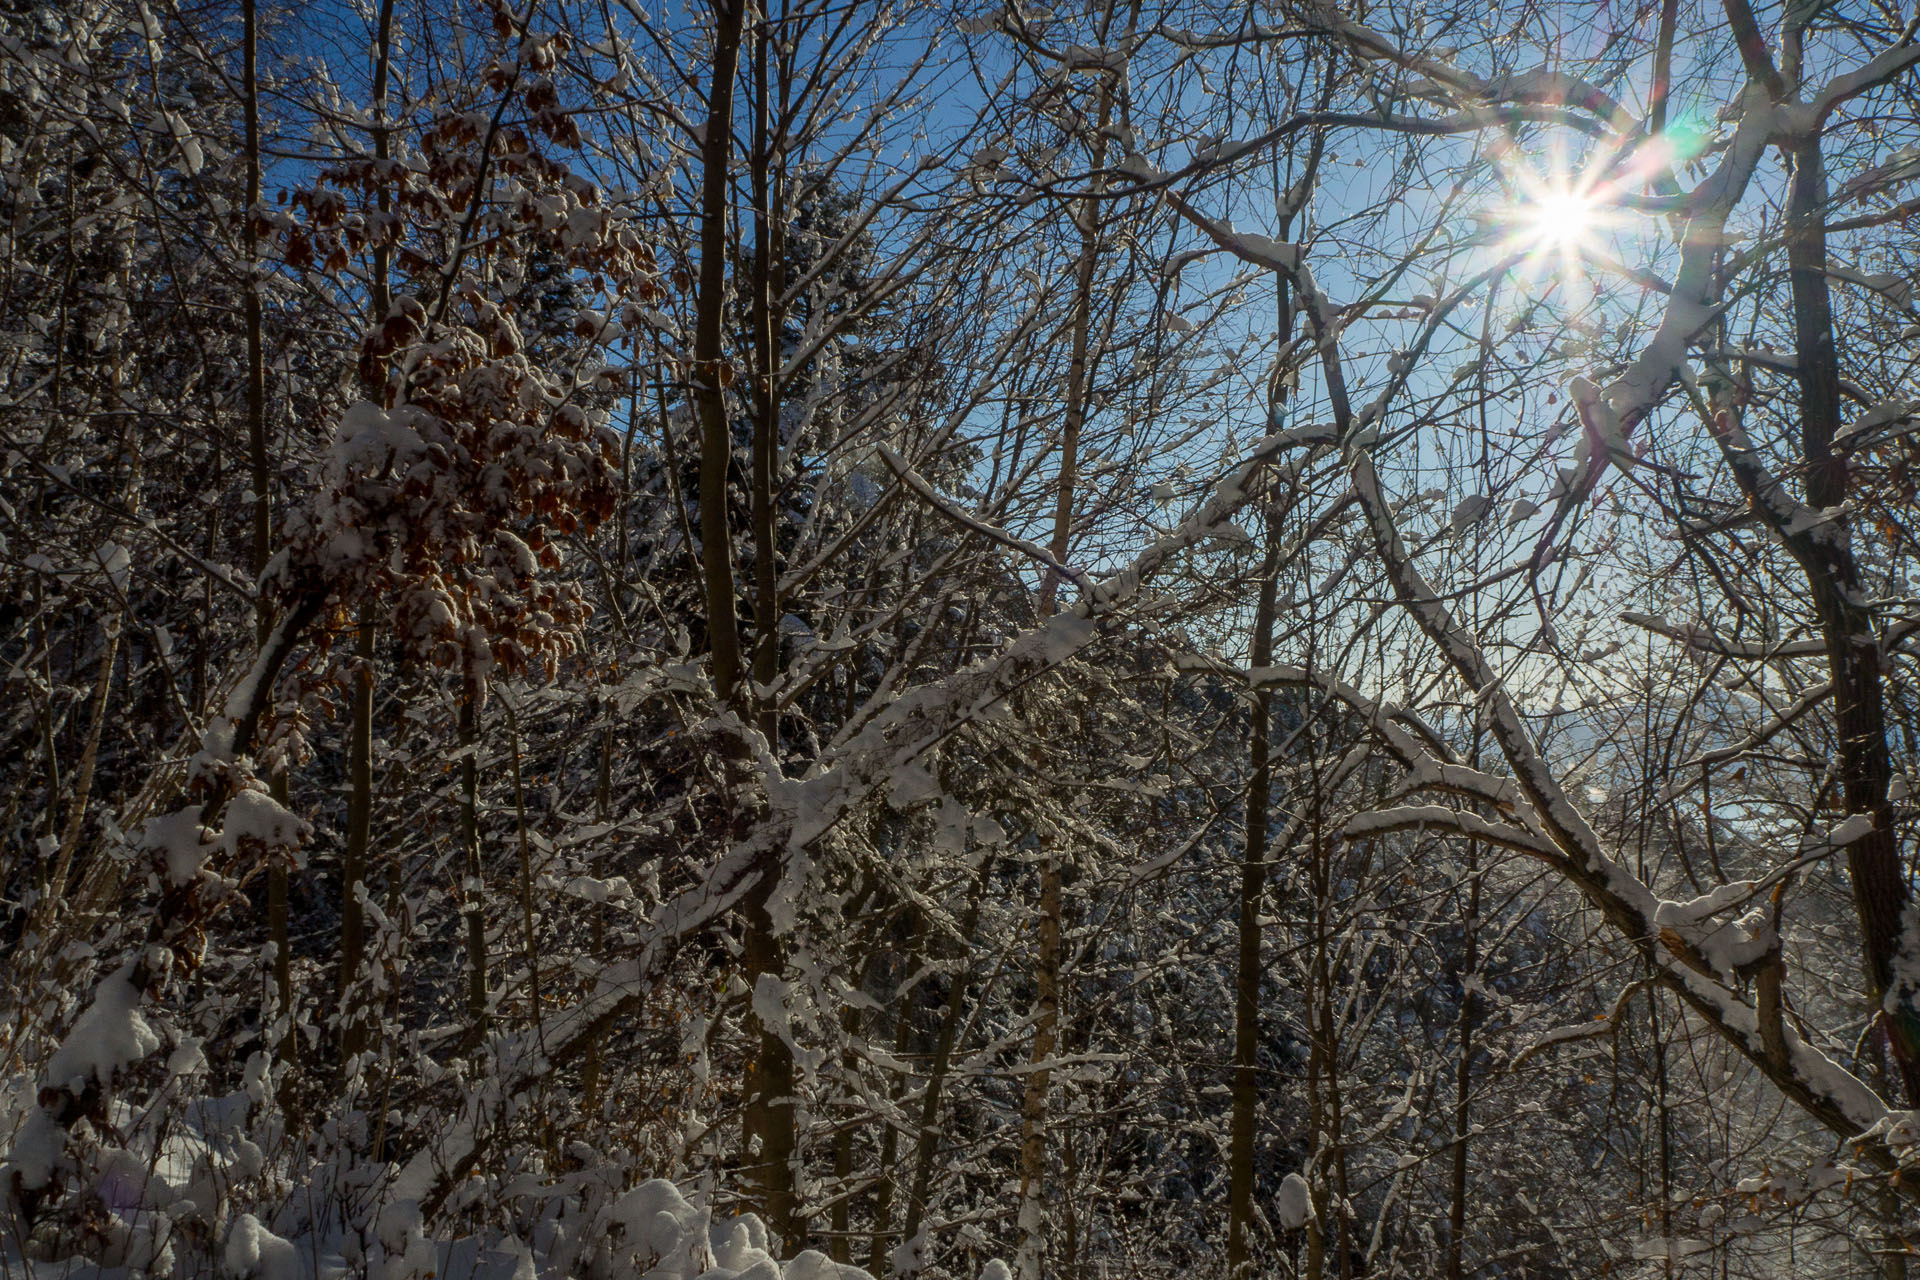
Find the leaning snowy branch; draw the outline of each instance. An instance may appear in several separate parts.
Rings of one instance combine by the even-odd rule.
[[[768,902],[769,913],[788,911],[807,880],[813,846],[896,774],[959,730],[986,717],[1014,691],[1075,657],[1096,641],[1170,559],[1205,542],[1270,484],[1283,484],[1327,450],[1332,438],[1323,427],[1272,434],[1259,442],[1176,529],[1140,550],[1126,567],[1085,585],[1073,605],[1011,639],[997,653],[952,676],[899,696],[856,735],[827,753],[803,779],[783,778],[769,752],[754,751],[771,813],[752,839],[739,843],[707,870],[701,881],[653,911],[634,956],[600,974],[592,991],[581,1002],[494,1046],[496,1069],[468,1102],[461,1116],[409,1159],[386,1190],[389,1202],[415,1201],[431,1214],[486,1149],[488,1118],[545,1079],[551,1070],[580,1058],[598,1030],[618,1020],[652,993],[652,984],[682,943],[704,931],[774,874],[781,877]],[[1283,465],[1283,455],[1303,448],[1305,456]]]
[[[1640,979],[1626,984],[1618,994],[1609,1013],[1585,1022],[1560,1026],[1541,1034],[1514,1054],[1504,1067],[1508,1072],[1515,1071],[1536,1057],[1552,1049],[1605,1035],[1616,1034],[1634,995],[1651,986],[1651,980]]]
[[[1352,820],[1349,836],[1431,827],[1530,853],[1558,869],[1654,967],[1658,979],[1805,1111],[1844,1137],[1868,1135],[1887,1113],[1887,1105],[1867,1084],[1809,1043],[1780,1017],[1776,957],[1764,929],[1746,941],[1728,942],[1728,927],[1666,902],[1610,855],[1596,831],[1571,800],[1478,642],[1428,582],[1402,539],[1368,446],[1351,438],[1350,406],[1337,347],[1337,327],[1301,265],[1285,264],[1297,280],[1320,343],[1349,477],[1398,602],[1473,696],[1513,777],[1502,819],[1406,800]],[[1578,379],[1573,390],[1584,430],[1574,472],[1561,487],[1558,509],[1535,554],[1546,557],[1561,522],[1589,495],[1609,461],[1631,466],[1628,436],[1689,373],[1688,348],[1719,314],[1717,272],[1727,222],[1762,157],[1790,125],[1759,84],[1748,84],[1739,127],[1714,172],[1691,193],[1674,290],[1653,338],[1626,370],[1603,388]],[[1447,779],[1441,764],[1406,760],[1410,737],[1393,744],[1412,775],[1400,794],[1442,788]],[[1739,995],[1735,970],[1752,963],[1764,969],[1758,1008]],[[1889,1151],[1867,1142],[1864,1152],[1886,1168],[1898,1167]],[[1798,512],[1782,512],[1772,522],[1794,531]],[[1766,501],[1779,487],[1747,484]],[[1224,228],[1206,227],[1216,242],[1230,245]]]
[[[1734,991],[1733,976],[1716,965],[1706,926],[1681,920],[1644,884],[1606,853],[1597,833],[1576,808],[1534,742],[1501,677],[1416,568],[1399,535],[1368,454],[1354,450],[1349,469],[1399,601],[1468,686],[1479,691],[1484,716],[1532,816],[1526,821],[1549,839],[1562,872],[1621,934],[1653,962],[1663,983],[1756,1066],[1795,1103],[1843,1137],[1864,1134],[1887,1112],[1886,1104],[1866,1084],[1787,1027],[1763,1029],[1757,1011]],[[1873,1150],[1873,1157],[1893,1168],[1891,1155]],[[1780,1044],[1769,1047],[1777,1031]]]
[[[1045,547],[1011,533],[980,517],[968,513],[941,495],[894,450],[882,443],[877,449],[888,467],[918,497],[937,513],[964,530],[979,534],[994,543],[1032,559],[1063,579],[1085,589],[1087,582],[1084,573],[1058,561]]]

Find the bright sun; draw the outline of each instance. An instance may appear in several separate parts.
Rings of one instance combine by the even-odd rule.
[[[1571,248],[1588,239],[1595,229],[1597,211],[1595,202],[1588,196],[1571,191],[1542,192],[1531,201],[1524,218],[1532,237],[1541,247]]]

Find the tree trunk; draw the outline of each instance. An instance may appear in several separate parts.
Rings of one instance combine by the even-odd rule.
[[[775,172],[775,142],[768,137],[768,57],[772,33],[763,29],[755,42],[754,73],[755,97],[751,175],[755,237],[753,257],[752,324],[755,347],[756,411],[750,485],[755,565],[754,644],[752,666],[755,683],[762,689],[771,688],[778,674],[780,637],[775,534],[778,456],[780,448],[780,332],[782,321],[778,300],[783,290],[783,194]],[[760,712],[760,728],[776,758],[779,751],[778,714],[770,704]]]
[[[856,1125],[849,1119],[843,1119],[835,1135],[833,1172],[835,1193],[829,1219],[828,1254],[837,1263],[846,1264],[852,1261],[852,1230],[851,1209],[854,1198],[850,1191],[854,1170]],[[844,1041],[851,1046],[860,1034],[862,1021],[859,1008],[848,1006],[842,1010],[841,1029]],[[849,1046],[842,1055],[842,1068],[850,1079],[856,1068],[856,1055]]]
[[[243,219],[243,254],[246,276],[242,299],[247,361],[246,406],[250,484],[252,488],[250,570],[257,592],[256,633],[263,644],[273,622],[267,594],[259,585],[270,558],[271,526],[271,483],[265,423],[265,379],[258,251],[253,212],[260,199],[260,156],[257,79],[257,17],[255,0],[242,0],[243,42],[243,96],[246,215]],[[285,1019],[285,1030],[276,1050],[290,1063],[298,1054],[298,1035],[295,1027],[288,914],[288,873],[285,858],[274,853],[267,866],[267,926],[274,953],[273,972],[281,1019]],[[277,770],[268,783],[277,800],[285,802],[288,786],[284,771]]]
[[[1478,1011],[1478,996],[1469,984],[1477,979],[1479,960],[1478,933],[1482,879],[1479,871],[1477,843],[1467,842],[1468,901],[1464,921],[1463,993],[1458,1020],[1458,1053],[1450,1179],[1449,1225],[1446,1264],[1446,1280],[1463,1280],[1471,1120],[1472,1067]]]
[[[913,1181],[909,1195],[903,1232],[904,1238],[911,1241],[920,1233],[925,1217],[935,1161],[939,1150],[938,1120],[942,1097],[964,1013],[965,997],[969,976],[965,962],[978,922],[993,859],[984,859],[960,927],[961,964],[951,981],[920,1110]]]
[[[1268,811],[1271,799],[1272,770],[1270,757],[1271,693],[1263,687],[1255,691],[1250,744],[1251,779],[1246,800],[1245,834],[1239,893],[1238,948],[1235,991],[1234,1061],[1229,1146],[1229,1218],[1227,1260],[1228,1277],[1238,1276],[1249,1265],[1258,1103],[1257,1055],[1259,1038],[1258,1015],[1262,971],[1260,918],[1268,872]],[[1270,519],[1254,627],[1252,666],[1259,668],[1271,665],[1276,606],[1280,528],[1276,519]]]
[[[1272,783],[1270,740],[1272,717],[1271,691],[1263,687],[1255,689],[1249,752],[1251,777],[1246,804],[1244,845],[1239,892],[1238,947],[1235,992],[1235,1032],[1229,1148],[1229,1213],[1227,1255],[1227,1276],[1236,1278],[1250,1263],[1259,1092],[1257,1071],[1259,999],[1262,970],[1260,918],[1268,875],[1268,820]],[[1272,665],[1281,533],[1278,515],[1270,507],[1250,658],[1255,670]],[[1293,325],[1289,281],[1276,273],[1276,341],[1284,345],[1291,337]],[[1270,390],[1269,420],[1276,422],[1287,393],[1283,384]],[[1285,240],[1291,224],[1291,215],[1281,220],[1276,233]],[[1274,183],[1277,197],[1280,189],[1277,171]]]
[[[479,748],[478,723],[478,680],[470,675],[464,677],[459,712],[458,734],[461,753],[461,796],[459,814],[462,878],[460,899],[465,925],[468,978],[467,1001],[468,1028],[466,1035],[468,1045],[476,1049],[484,1040],[488,1023],[486,923],[478,822],[477,756]]]
[[[1862,937],[1863,961],[1872,1010],[1878,1015],[1894,979],[1909,897],[1887,796],[1892,772],[1883,695],[1880,651],[1857,563],[1844,539],[1803,540],[1794,550],[1806,573],[1825,642],[1835,703],[1841,795],[1846,814],[1870,816],[1873,828],[1847,847],[1847,866]],[[1838,507],[1847,493],[1847,461],[1832,447],[1840,420],[1838,361],[1826,268],[1827,187],[1818,131],[1801,136],[1793,148],[1794,168],[1788,190],[1787,241],[1792,294],[1806,500],[1814,508]],[[1907,1043],[1920,1028],[1920,1014],[1905,1004],[1894,1013],[1887,1041],[1904,1086],[1906,1106],[1920,1108],[1920,1044]]]
[[[1062,873],[1058,856],[1049,856],[1042,867],[1040,908],[1035,966],[1036,996],[1033,1015],[1034,1033],[1022,1108],[1022,1132],[1019,1161],[1020,1187],[1017,1247],[1014,1270],[1015,1280],[1041,1280],[1047,1245],[1045,1197],[1047,1098],[1059,1016],[1059,985],[1062,950]]]
[[[93,694],[86,740],[78,766],[73,793],[44,897],[35,911],[40,923],[35,930],[47,940],[56,916],[67,894],[78,847],[85,828],[85,820],[109,703],[113,676],[122,630],[122,616],[116,611],[105,623],[103,649]]]
[[[1335,944],[1329,925],[1334,912],[1333,893],[1338,880],[1333,871],[1324,818],[1325,795],[1316,752],[1310,758],[1310,881],[1313,897],[1308,990],[1309,1049],[1308,1078],[1312,1193],[1315,1212],[1308,1226],[1309,1276],[1316,1280],[1326,1275],[1329,1249],[1333,1255],[1335,1273],[1346,1280],[1350,1273],[1349,1226],[1345,1210],[1347,1188],[1340,1075],[1340,1042],[1332,956]]]
[[[242,0],[243,38],[243,97],[245,168],[245,207],[247,215],[243,220],[243,253],[246,276],[243,299],[247,367],[246,408],[250,477],[252,487],[250,569],[256,585],[268,562],[271,535],[270,494],[271,486],[265,424],[265,381],[257,238],[253,214],[260,199],[260,156],[256,70],[257,28],[255,0]],[[270,619],[265,593],[260,594],[256,624],[259,638],[264,641]]]
[[[375,611],[371,602],[362,602],[358,621],[349,731],[349,787],[346,839],[341,871],[341,899],[340,952],[336,982],[341,1033],[341,1070],[349,1073],[352,1059],[367,1046],[369,1033],[365,1009],[356,1005],[352,992],[365,959],[365,915],[360,896],[364,890],[370,834],[372,799],[371,753]]]
[[[745,903],[745,945],[741,962],[750,1000],[744,1024],[752,1055],[745,1068],[743,1127],[744,1167],[755,1205],[766,1221],[770,1238],[789,1256],[805,1246],[805,1227],[799,1211],[794,1165],[797,1152],[796,1082],[793,1058],[778,1028],[765,1024],[755,1006],[761,977],[779,978],[784,968],[784,955],[768,911],[768,899],[781,877],[769,872],[752,890]]]
[[[1080,234],[1071,325],[1069,361],[1052,532],[1049,550],[1056,564],[1066,564],[1070,544],[1075,500],[1080,435],[1085,424],[1092,307],[1092,287],[1100,250],[1099,223],[1101,207],[1097,198],[1089,197],[1075,210],[1074,219]],[[1112,105],[1111,86],[1104,81],[1099,93],[1094,140],[1091,147],[1090,172],[1096,173],[1103,167]],[[1060,581],[1050,570],[1041,587],[1040,612],[1044,615],[1053,613]]]
[[[1042,867],[1039,937],[1035,961],[1037,994],[1034,1015],[1034,1038],[1022,1107],[1018,1236],[1014,1274],[1018,1280],[1038,1280],[1046,1251],[1044,1189],[1048,1095],[1051,1072],[1044,1064],[1053,1056],[1057,1038],[1063,895],[1062,871],[1057,855],[1050,850]],[[1070,353],[1050,551],[1056,563],[1065,564],[1070,545],[1080,436],[1086,412],[1093,279],[1098,260],[1100,207],[1096,198],[1088,197],[1073,215],[1080,235],[1071,326]],[[1112,83],[1103,79],[1098,100],[1090,166],[1095,173],[1103,166],[1112,104]],[[1038,608],[1044,617],[1055,610],[1059,585],[1058,576],[1049,570],[1042,584]]]
[[[590,1121],[599,1114],[606,1023],[599,1023],[592,1032],[584,1054],[581,1079],[583,1116]],[[611,818],[611,773],[613,730],[610,720],[603,727],[599,746],[595,792],[596,821],[604,828]],[[589,934],[590,954],[596,962],[605,962],[605,911],[597,905],[592,907]]]
[[[358,616],[355,669],[349,724],[349,787],[346,840],[342,867],[340,953],[336,983],[341,1023],[341,1065],[343,1073],[368,1043],[367,1011],[355,1008],[350,993],[365,961],[365,914],[360,898],[367,868],[373,798],[371,765],[376,609],[373,601],[362,601]],[[382,0],[377,20],[376,53],[372,91],[373,147],[376,159],[384,161],[390,152],[386,116],[394,0]],[[391,308],[389,280],[391,252],[384,239],[374,249],[370,284],[371,319],[378,325]],[[376,193],[381,213],[390,212],[391,194],[384,182]],[[366,390],[385,404],[384,388],[370,387]]]
[[[749,490],[754,556],[754,644],[751,669],[756,688],[743,702],[759,704],[759,690],[771,687],[777,675],[779,630],[775,564],[775,472],[779,447],[779,406],[776,296],[779,253],[777,216],[768,206],[774,199],[771,145],[767,130],[768,60],[771,32],[763,28],[756,32],[753,63],[754,119],[749,173],[755,232],[749,307],[754,344],[755,413]],[[756,1001],[750,1000],[745,1024],[754,1056],[747,1069],[744,1133],[750,1169],[758,1169],[759,1203],[772,1235],[792,1254],[805,1246],[805,1227],[799,1206],[794,1164],[799,1145],[794,1094],[796,1071],[787,1037],[762,1024]],[[747,913],[744,974],[751,993],[763,976],[781,977],[786,959],[765,904],[779,874],[770,872]],[[777,713],[766,705],[757,719],[769,751],[779,757]],[[702,508],[703,539],[709,535],[705,456],[703,445]],[[711,601],[716,562],[709,549],[707,567]],[[720,647],[716,639],[716,673]]]
[[[712,56],[713,66],[702,150],[700,249],[692,389],[701,429],[700,490],[701,542],[709,643],[716,694],[723,703],[735,700],[740,670],[740,645],[736,618],[727,489],[733,442],[724,389],[733,376],[722,355],[727,263],[728,170],[731,139],[733,94],[746,8],[745,0],[714,0],[716,26]]]
[[[867,1268],[875,1278],[889,1275],[888,1260],[892,1208],[896,1183],[895,1170],[898,1154],[899,1129],[889,1117],[884,1123]],[[895,1060],[904,1062],[912,1046],[912,992],[901,993],[897,1002],[895,1038],[893,1049]],[[891,1099],[898,1106],[906,1086],[907,1076],[903,1073],[896,1078]],[[916,928],[914,942],[907,957],[910,964],[918,960],[920,931]]]

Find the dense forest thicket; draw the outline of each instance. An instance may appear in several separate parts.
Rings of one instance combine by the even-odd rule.
[[[1061,0],[354,0],[3,0],[0,36],[0,1277],[1183,1280],[1920,1277],[1920,771],[1920,19],[1892,0]]]

